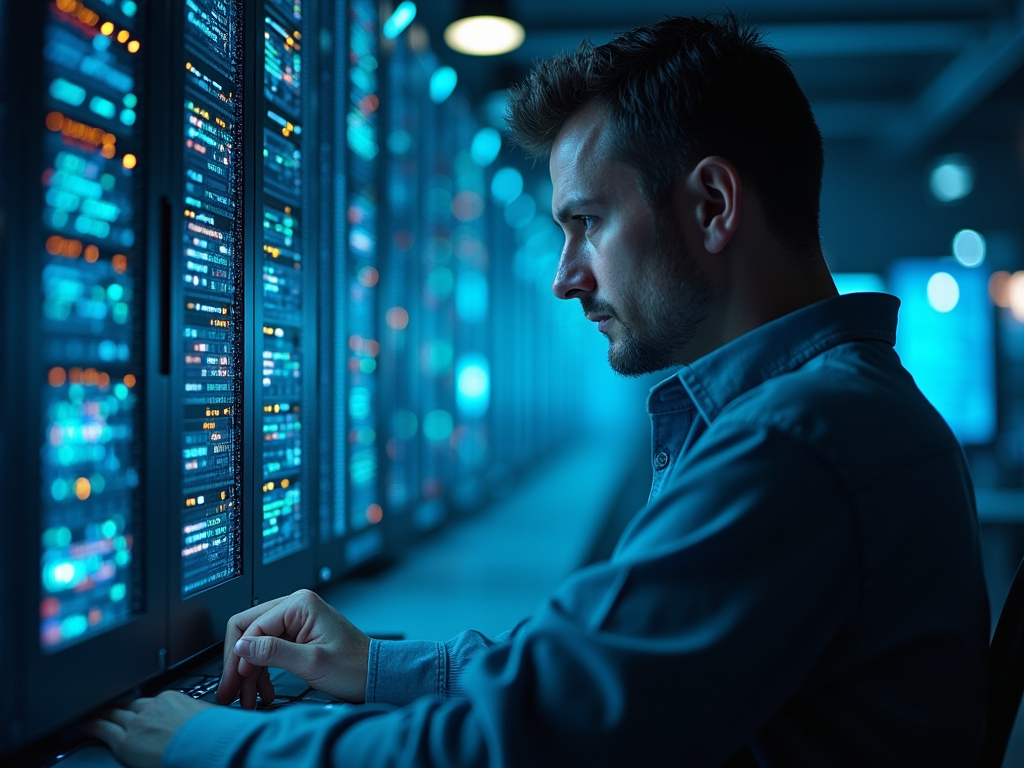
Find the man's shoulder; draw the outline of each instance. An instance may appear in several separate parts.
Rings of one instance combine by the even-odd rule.
[[[868,342],[851,342],[828,350],[794,370],[771,377],[728,404],[721,412],[707,435],[749,427],[778,430],[807,447],[852,483],[881,466],[893,467],[936,450],[958,450],[958,444],[944,421],[921,393],[890,346]]]

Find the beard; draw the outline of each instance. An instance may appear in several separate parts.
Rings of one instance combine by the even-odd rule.
[[[585,296],[580,301],[586,314],[606,315],[615,319],[622,337],[608,345],[608,363],[615,372],[626,377],[635,377],[672,367],[684,361],[685,351],[697,336],[710,311],[713,293],[711,281],[692,260],[681,235],[666,227],[659,227],[655,233],[654,244],[656,267],[644,273],[635,290],[624,291],[621,304],[631,307],[634,319],[627,325],[612,305]]]

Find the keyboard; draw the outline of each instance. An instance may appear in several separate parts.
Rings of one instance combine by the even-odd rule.
[[[328,708],[345,703],[310,687],[298,677],[285,670],[277,668],[269,668],[270,678],[276,694],[273,702],[258,702],[257,708],[263,710],[274,710],[297,703],[316,704]],[[218,661],[216,675],[210,665],[177,681],[171,689],[179,691],[196,699],[213,703],[216,699],[216,692],[220,682],[219,667]],[[230,706],[240,708],[240,702],[237,698]]]

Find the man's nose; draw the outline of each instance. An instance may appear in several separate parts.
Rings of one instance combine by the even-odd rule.
[[[554,280],[552,286],[552,290],[555,296],[561,299],[568,299],[579,298],[584,294],[588,295],[596,291],[596,282],[588,260],[571,242],[567,242],[562,251]]]

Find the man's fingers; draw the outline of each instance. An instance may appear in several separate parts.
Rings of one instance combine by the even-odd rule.
[[[243,664],[239,672],[239,658],[234,652],[234,647],[237,641],[259,617],[279,605],[287,596],[270,600],[231,617],[227,624],[223,654],[223,664],[221,680],[217,693],[217,702],[226,705],[234,701],[238,695],[244,677],[253,671]]]
[[[252,667],[277,667],[285,669],[300,677],[310,674],[312,648],[307,645],[272,636],[242,637],[236,645],[237,652],[245,657],[241,660]],[[240,672],[244,672],[240,663]]]
[[[274,687],[270,679],[269,669],[263,668],[263,672],[259,675],[257,683],[257,691],[261,700],[264,705],[270,704],[275,698],[275,694]]]
[[[145,697],[142,697],[129,701],[126,708],[136,713],[140,712],[142,708],[148,704],[153,699]]]
[[[262,672],[258,672],[242,679],[241,688],[239,694],[240,704],[243,709],[254,709],[256,705],[258,689],[257,685]]]
[[[104,718],[120,726],[126,730],[130,724],[138,715],[134,711],[117,708],[112,708],[103,713]]]
[[[124,728],[116,723],[106,719],[94,719],[87,722],[83,725],[83,730],[88,734],[104,742],[113,749],[120,745],[125,737],[126,732]]]

